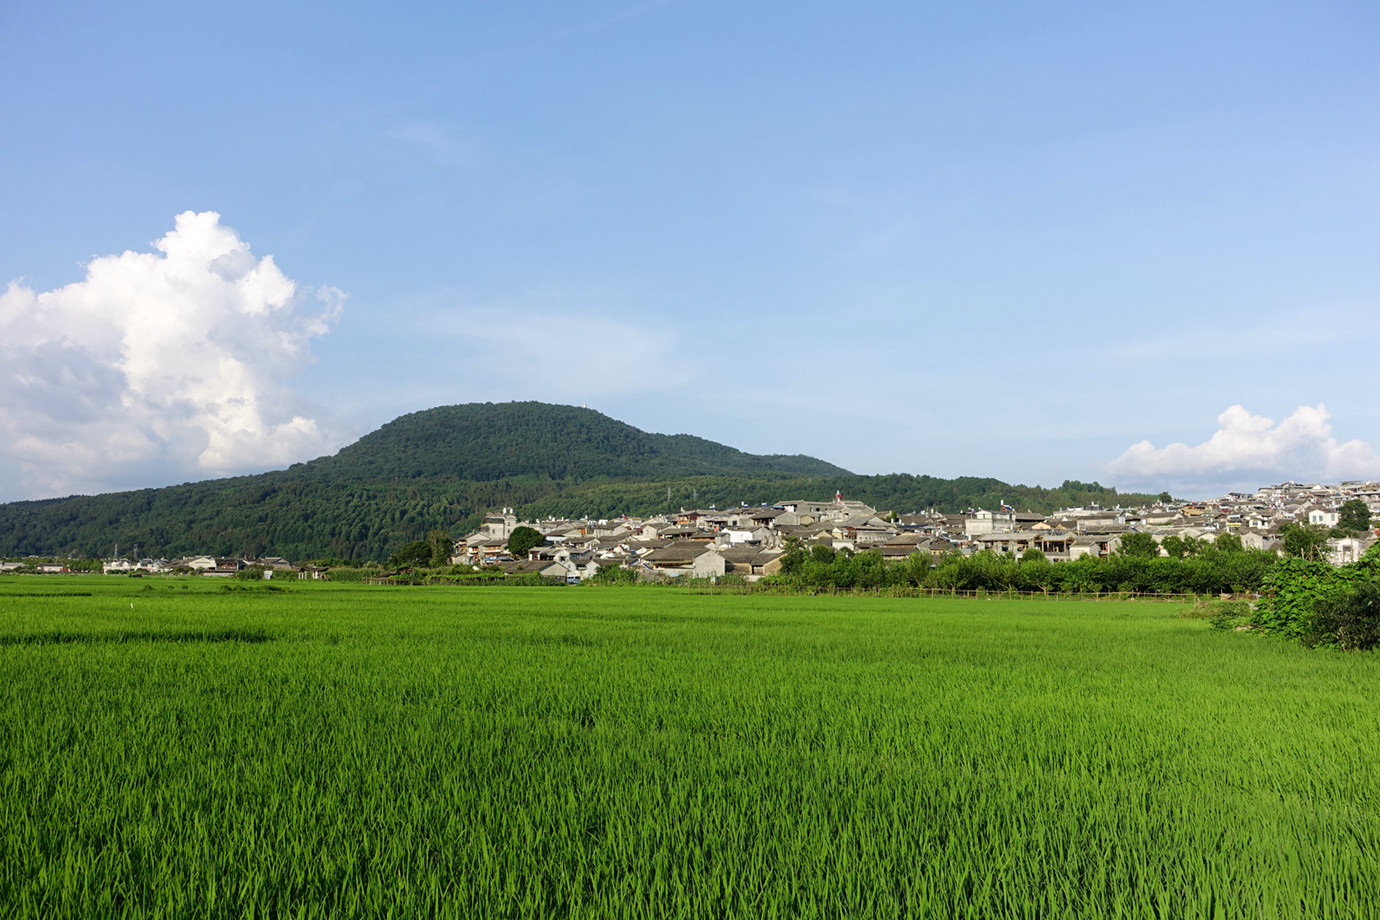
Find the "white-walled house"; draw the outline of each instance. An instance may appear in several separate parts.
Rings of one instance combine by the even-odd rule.
[[[1374,541],[1373,537],[1369,539],[1353,537],[1330,538],[1327,542],[1328,561],[1337,566],[1346,565],[1358,561]]]
[[[1308,523],[1313,526],[1334,527],[1338,524],[1340,515],[1338,511],[1318,508],[1312,509],[1308,512]]]
[[[643,555],[641,561],[658,574],[669,577],[687,576],[698,578],[724,575],[726,570],[724,557],[713,544],[698,541],[678,540],[670,544],[650,551]]]
[[[996,532],[1008,532],[1015,529],[1015,513],[1002,511],[994,512],[980,509],[965,518],[964,533],[971,537],[975,537]]]

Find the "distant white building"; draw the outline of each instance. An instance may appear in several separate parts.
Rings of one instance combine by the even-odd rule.
[[[1328,554],[1328,561],[1335,565],[1346,565],[1358,561],[1373,542],[1373,539],[1361,539],[1353,537],[1344,537],[1327,540]]]
[[[1308,522],[1310,525],[1327,527],[1336,527],[1339,521],[1339,512],[1335,510],[1315,509],[1311,509],[1308,513]]]
[[[965,534],[972,537],[999,532],[1007,532],[1015,530],[1015,513],[1003,511],[995,512],[980,509],[965,517],[964,530]]]

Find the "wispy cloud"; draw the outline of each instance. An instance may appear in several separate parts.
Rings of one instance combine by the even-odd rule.
[[[1226,486],[1255,485],[1288,479],[1330,481],[1358,478],[1380,478],[1380,453],[1362,440],[1340,441],[1333,437],[1329,414],[1322,403],[1314,407],[1302,406],[1278,424],[1265,416],[1253,415],[1240,405],[1231,406],[1218,416],[1218,429],[1204,442],[1191,446],[1177,442],[1158,449],[1147,440],[1133,445],[1107,465],[1107,471],[1117,479],[1117,485],[1202,492]]]
[[[153,245],[157,252],[128,252],[93,259],[84,280],[46,293],[12,281],[0,301],[0,492],[16,498],[101,490],[163,479],[225,475],[309,458],[339,447],[339,440],[286,384],[310,360],[309,341],[330,331],[343,306],[344,294],[332,288],[303,289],[285,275],[270,256],[256,258],[234,230],[222,225],[215,211],[178,214],[174,229]]]

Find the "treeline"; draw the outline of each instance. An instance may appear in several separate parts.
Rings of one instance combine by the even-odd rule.
[[[1108,557],[1086,556],[1074,561],[1050,562],[1039,550],[1029,550],[1019,558],[984,551],[967,556],[956,552],[934,559],[919,554],[900,561],[885,561],[876,550],[850,554],[824,546],[795,546],[783,556],[781,572],[769,580],[773,585],[853,591],[906,587],[964,591],[1069,593],[1128,592],[1151,594],[1233,594],[1260,591],[1278,558],[1273,552],[1230,548],[1223,550],[1205,549],[1196,555],[1175,558],[1115,553]]]
[[[329,557],[347,559],[384,559],[392,549],[436,526],[473,516],[472,505],[463,496],[438,489],[418,489],[391,484],[346,486],[301,481],[284,482],[268,475],[148,490],[38,502],[21,502],[0,506],[0,556],[46,555],[111,558],[118,544],[120,555],[172,558],[194,554],[259,556],[280,555],[295,561]]]

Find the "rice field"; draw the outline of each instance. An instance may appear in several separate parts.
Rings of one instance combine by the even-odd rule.
[[[1376,656],[1319,651],[1210,628],[1166,603],[692,595],[664,589],[387,588],[329,584],[247,585],[202,579],[0,578],[0,917],[282,917],[1368,917],[1380,914],[1380,669]]]

